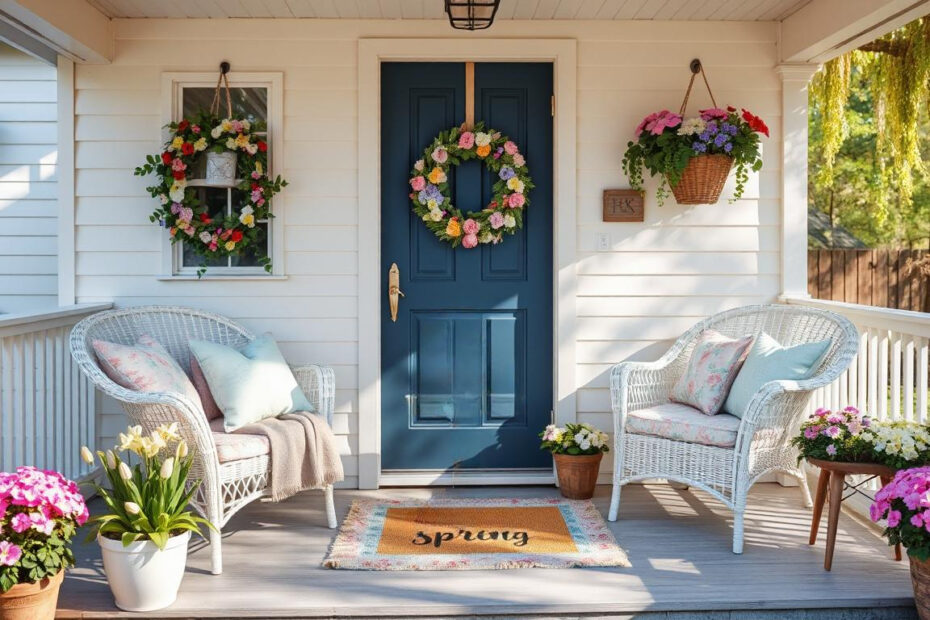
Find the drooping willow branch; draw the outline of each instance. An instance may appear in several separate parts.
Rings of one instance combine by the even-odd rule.
[[[930,92],[930,18],[921,18],[870,43],[830,61],[815,75],[810,88],[810,104],[822,115],[824,167],[818,171],[818,179],[829,187],[832,183],[835,158],[849,134],[845,114],[850,95],[850,79],[858,73],[869,86],[872,95],[876,140],[876,161],[881,170],[882,183],[888,188],[894,188],[905,203],[910,204],[914,189],[913,175],[925,172],[920,150],[919,122]]]

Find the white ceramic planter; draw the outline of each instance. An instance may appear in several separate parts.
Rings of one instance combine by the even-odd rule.
[[[206,182],[208,185],[223,186],[233,186],[235,182],[237,163],[237,157],[235,152],[229,151],[218,153],[210,151],[206,153]]]
[[[119,540],[112,540],[98,535],[97,539],[101,549],[104,568],[117,607],[126,611],[141,612],[157,610],[171,605],[175,600],[185,570],[190,532],[170,538],[164,550],[159,550],[155,544],[149,541],[134,542],[125,548]]]

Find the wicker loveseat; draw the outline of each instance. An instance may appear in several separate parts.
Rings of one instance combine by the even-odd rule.
[[[113,382],[98,366],[92,343],[96,339],[133,345],[140,335],[147,334],[163,345],[186,371],[190,370],[189,339],[199,339],[239,348],[255,338],[252,333],[226,318],[196,309],[164,306],[149,306],[108,311],[90,316],[77,324],[71,334],[71,354],[82,370],[101,391],[120,402],[132,424],[141,425],[146,433],[164,423],[177,422],[180,434],[194,450],[195,460],[191,477],[203,479],[193,507],[220,530],[241,507],[264,495],[268,482],[269,452],[255,447],[255,439],[265,439],[254,435],[222,435],[221,428],[209,424],[200,405],[179,394],[167,393],[148,393],[129,390]],[[335,386],[333,369],[312,365],[292,368],[300,386],[318,413],[332,426]],[[228,453],[244,452],[250,455],[243,458],[230,458],[217,449],[217,442],[237,441],[237,437],[251,438],[251,444],[240,450],[235,446]],[[210,533],[212,573],[222,573],[221,532]],[[324,489],[328,527],[333,528],[337,525],[331,485]]]
[[[609,520],[617,520],[622,484],[649,479],[667,479],[702,489],[721,501],[734,512],[733,553],[742,553],[744,514],[749,488],[760,478],[772,472],[784,472],[798,479],[805,506],[812,504],[805,476],[798,466],[796,450],[788,443],[805,415],[811,391],[831,383],[849,366],[858,350],[858,335],[855,327],[846,319],[834,313],[804,307],[781,305],[765,305],[739,308],[715,315],[697,324],[677,340],[668,352],[655,362],[626,362],[615,365],[610,374],[611,396],[615,427],[615,462]],[[741,419],[724,414],[705,416],[696,410],[687,423],[705,426],[704,432],[692,433],[690,442],[681,440],[681,420],[669,421],[665,428],[675,428],[675,439],[668,437],[671,433],[646,434],[630,426],[631,414],[648,410],[658,416],[668,409],[670,391],[686,368],[698,336],[706,329],[712,329],[732,338],[767,333],[784,346],[831,340],[830,344],[813,375],[803,381],[773,381],[766,384],[755,394]],[[721,439],[723,431],[730,433],[730,440]]]

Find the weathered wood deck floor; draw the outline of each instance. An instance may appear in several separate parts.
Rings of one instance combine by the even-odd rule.
[[[807,546],[810,512],[801,507],[798,491],[764,483],[753,490],[747,518],[745,554],[731,554],[731,515],[706,495],[662,485],[632,486],[625,488],[620,520],[610,526],[630,557],[633,568],[436,572],[362,572],[322,569],[320,563],[335,533],[325,528],[320,495],[311,492],[279,504],[253,503],[233,519],[224,537],[224,575],[209,574],[209,549],[199,542],[192,551],[179,598],[171,608],[145,617],[418,617],[527,615],[532,616],[623,616],[668,612],[706,612],[668,617],[733,618],[907,618],[914,617],[907,562],[894,562],[890,550],[874,531],[844,514],[832,574],[822,570],[823,544]],[[78,566],[66,579],[60,600],[61,618],[135,617],[114,608],[95,543],[78,545]],[[385,489],[377,492],[337,491],[337,508],[342,518],[353,498],[377,496],[408,497],[450,496],[539,497],[558,493],[552,488]],[[600,487],[596,503],[606,513],[610,488]]]

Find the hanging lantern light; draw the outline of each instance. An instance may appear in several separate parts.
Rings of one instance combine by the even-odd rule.
[[[480,30],[489,28],[492,24],[501,0],[445,0],[445,10],[448,15],[451,26],[457,29],[472,30]]]

